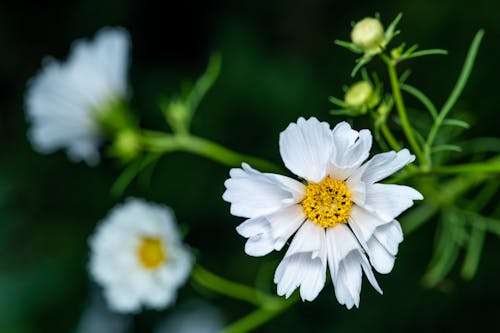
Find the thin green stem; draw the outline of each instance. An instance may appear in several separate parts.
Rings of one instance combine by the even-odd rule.
[[[283,312],[297,301],[297,297],[292,297],[287,300],[281,301],[280,305],[273,308],[260,308],[252,312],[246,316],[238,320],[221,331],[221,333],[244,333],[249,332],[261,326]]]
[[[271,296],[254,288],[238,283],[229,280],[221,277],[207,270],[198,264],[193,268],[192,278],[197,284],[207,289],[231,298],[238,299],[255,305],[258,307],[266,306],[271,307],[282,302],[281,298]]]
[[[460,96],[467,82],[473,67],[476,56],[482,39],[484,34],[484,30],[479,30],[476,34],[471,44],[463,66],[458,79],[450,95],[443,106],[430,131],[425,146],[426,155],[430,156],[430,151],[439,129],[448,114]]]
[[[401,150],[401,147],[395,138],[385,122],[381,122],[380,127],[382,133],[385,139],[389,145],[393,150],[397,151]]]
[[[209,140],[189,134],[183,135],[174,135],[149,131],[141,138],[142,143],[145,149],[155,152],[163,153],[177,151],[183,151],[188,152],[205,157],[212,160],[231,167],[236,167],[241,166],[241,163],[245,162],[258,169],[269,172],[284,173],[283,169],[266,160],[236,152]]]
[[[409,143],[411,148],[417,157],[422,166],[427,166],[427,162],[425,157],[414,135],[409,121],[404,103],[401,92],[398,76],[396,72],[395,63],[387,56],[382,54],[381,57],[386,64],[388,71],[392,89],[393,93],[393,96],[401,123],[403,131],[404,132]]]

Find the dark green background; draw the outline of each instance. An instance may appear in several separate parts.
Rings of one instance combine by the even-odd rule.
[[[240,151],[260,156],[279,163],[278,133],[299,116],[313,116],[335,123],[341,119],[329,116],[328,95],[342,96],[342,85],[349,84],[354,55],[332,44],[335,38],[348,39],[350,22],[379,11],[387,24],[399,11],[404,13],[398,41],[417,42],[424,48],[447,48],[450,55],[425,58],[412,63],[413,74],[410,81],[427,93],[440,105],[453,85],[471,39],[478,28],[486,28],[486,35],[476,65],[459,107],[470,112],[473,125],[467,136],[498,136],[498,60],[500,56],[500,1],[343,1],[205,1],[200,4],[189,2],[89,1],[1,1],[0,10],[0,333],[72,332],[87,301],[91,286],[86,271],[88,251],[87,238],[96,224],[114,204],[124,199],[110,196],[109,189],[120,169],[117,163],[107,158],[96,168],[70,163],[62,152],[43,157],[32,150],[26,138],[23,96],[27,80],[37,72],[45,54],[64,60],[73,39],[92,36],[103,25],[122,25],[130,31],[133,43],[130,82],[133,91],[132,102],[146,128],[166,129],[156,102],[163,96],[175,96],[184,79],[195,79],[203,70],[210,53],[215,50],[222,52],[223,64],[221,77],[201,105],[193,125],[194,132]],[[381,297],[365,282],[362,292],[360,309],[348,311],[337,303],[329,284],[314,302],[300,304],[259,330],[263,332],[453,332],[500,331],[499,240],[488,235],[478,274],[471,282],[461,282],[456,271],[438,288],[430,290],[421,287],[420,280],[430,258],[435,224],[430,223],[403,242],[393,273],[378,277],[385,294]],[[259,271],[265,287],[273,291],[272,272],[284,252],[261,258],[247,257],[243,252],[244,239],[233,230],[240,219],[229,216],[229,207],[221,198],[228,168],[195,156],[177,153],[164,157],[156,168],[149,186],[136,182],[127,191],[126,196],[138,196],[173,206],[181,223],[188,229],[187,242],[197,249],[200,263],[224,276],[252,284]],[[249,306],[217,296],[206,294],[213,303],[218,305],[230,322],[251,310]],[[155,321],[172,310],[150,312],[136,319],[135,332],[149,332]],[[180,293],[181,298],[191,297],[196,291],[188,284]],[[368,126],[367,120],[355,120],[356,127]]]

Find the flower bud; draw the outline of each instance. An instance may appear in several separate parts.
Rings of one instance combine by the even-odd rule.
[[[112,148],[113,153],[119,158],[125,161],[131,160],[137,156],[141,149],[138,134],[134,131],[130,129],[126,129],[117,133],[117,134],[113,143]]]
[[[362,20],[356,23],[351,33],[351,39],[354,44],[362,49],[369,54],[375,54],[380,52],[382,47],[386,44],[384,28],[379,20],[371,17],[367,17]]]
[[[175,99],[168,104],[164,110],[166,118],[170,126],[173,128],[174,132],[179,132],[183,133],[188,131],[189,121],[190,113],[188,107],[184,101]]]
[[[371,100],[374,92],[372,87],[370,83],[366,81],[360,81],[353,84],[348,90],[345,95],[344,99],[345,103],[351,106],[358,107],[368,104]]]

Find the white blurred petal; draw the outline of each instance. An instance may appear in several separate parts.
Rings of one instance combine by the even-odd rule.
[[[126,97],[129,42],[129,34],[122,28],[105,28],[98,32],[93,41],[79,40],[74,43],[66,63],[59,63],[52,59],[46,60],[43,67],[37,75],[29,81],[25,99],[27,119],[31,124],[28,136],[35,149],[42,153],[50,153],[59,149],[66,149],[69,158],[73,161],[85,161],[90,165],[96,164],[99,159],[98,147],[102,139],[102,131],[99,125],[96,113],[96,109],[104,107],[110,100],[122,99]]]
[[[187,247],[182,243],[172,211],[166,206],[149,203],[139,199],[132,198],[114,208],[104,220],[98,225],[94,234],[89,240],[90,248],[90,255],[89,270],[92,277],[104,290],[104,294],[111,309],[118,312],[137,312],[143,307],[160,309],[170,304],[175,300],[177,289],[185,283],[189,275],[194,260]],[[147,237],[151,237],[159,239],[167,255],[167,260],[154,269],[145,268],[140,263],[138,248],[142,239]]]

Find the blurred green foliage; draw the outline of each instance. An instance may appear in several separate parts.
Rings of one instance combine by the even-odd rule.
[[[443,48],[449,50],[449,56],[424,58],[413,65],[412,84],[422,88],[434,101],[443,102],[453,84],[472,36],[481,27],[487,31],[474,71],[458,106],[472,124],[467,136],[498,136],[498,73],[500,26],[500,1],[387,1],[380,3],[365,1],[339,3],[325,0],[186,3],[82,0],[78,1],[3,1],[0,6],[0,193],[0,333],[71,332],[76,326],[92,290],[86,271],[88,237],[95,225],[121,197],[111,197],[110,189],[121,168],[106,158],[96,169],[68,162],[64,153],[42,156],[33,151],[27,140],[23,106],[23,94],[27,80],[36,73],[44,55],[66,58],[71,40],[91,36],[103,25],[122,25],[130,31],[133,43],[130,79],[134,104],[145,127],[162,130],[163,118],[159,105],[162,97],[179,95],[184,79],[194,80],[202,71],[211,52],[217,50],[222,54],[223,62],[220,78],[201,104],[192,124],[192,131],[242,152],[249,153],[280,163],[278,151],[278,133],[299,116],[314,116],[335,123],[343,118],[329,116],[328,95],[342,95],[342,85],[351,83],[352,56],[332,43],[336,38],[348,38],[351,22],[378,11],[386,22],[400,11],[405,14],[400,26],[406,41],[417,42],[423,48]],[[460,267],[434,289],[424,289],[421,280],[431,256],[433,236],[438,224],[436,220],[411,235],[401,246],[394,271],[388,276],[377,276],[385,294],[381,297],[369,288],[363,288],[360,309],[348,311],[336,302],[331,284],[326,287],[315,302],[301,304],[262,328],[262,332],[459,332],[500,330],[500,286],[497,282],[499,240],[488,233],[477,276],[467,283],[459,279]],[[126,190],[126,196],[138,196],[170,205],[187,231],[187,242],[197,250],[199,260],[207,267],[226,277],[252,284],[258,274],[261,287],[273,290],[272,273],[282,252],[262,258],[250,258],[243,253],[243,240],[233,229],[240,220],[229,215],[228,205],[220,199],[228,168],[196,156],[177,153],[163,157],[149,178],[143,177]],[[208,298],[222,310],[229,322],[251,310],[248,306],[207,293]],[[135,319],[135,331],[150,332],[154,321],[173,311],[168,309],[160,313],[147,313]],[[188,284],[180,294],[181,298],[195,294],[197,290]],[[364,120],[356,120],[357,129],[369,126]]]

